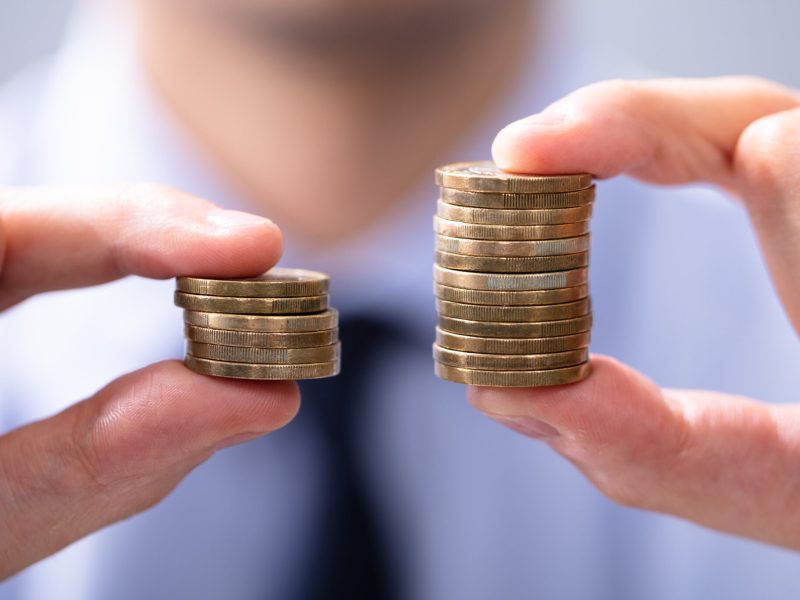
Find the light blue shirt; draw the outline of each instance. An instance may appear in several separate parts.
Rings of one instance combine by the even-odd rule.
[[[397,348],[381,361],[370,383],[371,399],[361,423],[362,466],[407,597],[425,600],[502,598],[691,600],[795,597],[800,583],[800,559],[793,553],[715,533],[673,518],[618,507],[601,496],[572,466],[544,446],[494,424],[467,406],[463,387],[435,379],[429,352]],[[793,401],[800,386],[800,346],[772,290],[744,211],[709,189],[656,190],[627,181],[601,183],[593,225],[592,286],[595,314],[593,350],[618,357],[664,385],[717,389],[775,402]],[[322,449],[312,430],[300,422],[255,442],[221,452],[189,476],[168,499],[148,512],[94,534],[0,586],[1,600],[120,600],[146,598],[281,598],[301,576],[320,523],[325,487]],[[55,60],[19,78],[0,96],[0,184],[97,184],[149,180],[164,182],[233,207],[246,207],[150,93],[135,61],[131,33],[102,11],[78,20]],[[49,415],[92,393],[119,375],[158,360],[182,356],[181,317],[171,300],[172,283],[129,279],[98,288],[42,295],[0,316],[0,430]],[[432,216],[436,191],[429,176],[384,224],[324,256],[313,255],[290,230],[285,264],[327,270],[333,277],[333,303],[345,313],[372,307],[396,316],[411,330],[433,338],[434,310],[431,296]],[[551,24],[562,40],[539,64],[547,87],[521,81],[515,94],[472,133],[472,141],[450,158],[457,160],[485,157],[494,132],[506,122],[533,112],[578,85],[621,73],[578,42],[583,32]]]

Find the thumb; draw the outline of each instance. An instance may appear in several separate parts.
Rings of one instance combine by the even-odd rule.
[[[797,284],[797,275],[800,271],[800,107],[767,116],[752,123],[743,133],[736,148],[735,161],[741,192],[756,230],[761,247],[779,294],[796,331],[800,332],[800,288]]]
[[[215,450],[275,430],[291,420],[300,406],[296,384],[221,380],[195,374],[179,363],[172,361],[151,366],[120,378],[90,398],[49,419],[23,427],[0,438],[0,580],[45,557],[97,529],[148,508],[166,496],[190,470],[212,455]]]
[[[531,437],[545,440],[550,446],[574,463],[602,492],[621,504],[672,514],[726,532],[800,549],[800,520],[795,501],[800,490],[800,478],[794,476],[800,455],[800,421],[797,407],[769,407],[744,398],[709,392],[660,389],[644,376],[610,358],[594,356],[592,376],[581,383],[550,388],[507,389],[470,387],[468,396],[475,407],[497,421]]]

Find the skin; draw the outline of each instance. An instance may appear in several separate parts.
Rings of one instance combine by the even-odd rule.
[[[158,363],[122,377],[85,400],[48,419],[27,425],[0,437],[0,580],[99,528],[150,507],[170,492],[188,472],[221,448],[265,434],[288,424],[300,407],[296,384],[221,380],[195,374],[176,361]],[[232,211],[224,211],[206,201],[160,186],[140,185],[117,190],[0,189],[0,308],[7,308],[39,292],[101,284],[130,274],[163,279],[190,272],[217,277],[254,275],[275,264],[282,250],[281,232],[268,219]]]
[[[142,58],[160,95],[227,177],[251,202],[253,211],[269,214],[291,238],[325,247],[344,242],[379,221],[390,219],[399,199],[422,181],[429,181],[431,166],[441,162],[467,131],[503,98],[522,66],[521,57],[529,36],[532,5],[525,0],[500,0],[505,10],[490,10],[499,0],[439,0],[431,2],[368,2],[352,0],[291,2],[207,0],[139,0]],[[454,25],[423,29],[418,36],[408,36],[430,18],[439,23],[445,15]],[[301,33],[289,43],[285,30]],[[382,35],[367,34],[376,22]],[[252,24],[247,30],[237,25],[244,22]]]
[[[477,40],[429,47],[428,68],[404,60],[400,47],[382,42],[377,60],[362,59],[370,38],[352,17],[376,3],[320,3],[199,0],[140,0],[142,56],[158,92],[222,169],[253,201],[254,210],[276,216],[290,230],[329,246],[391,214],[393,201],[422,176],[503,93],[513,74],[526,30],[527,3],[513,2],[493,20],[483,20]],[[595,357],[595,373],[583,384],[547,390],[470,389],[472,403],[491,417],[549,443],[578,465],[604,492],[623,503],[672,513],[723,530],[792,547],[800,546],[800,519],[791,512],[800,488],[794,474],[800,448],[800,426],[796,407],[767,407],[745,399],[698,392],[663,390],[611,359]],[[95,530],[154,505],[217,449],[273,431],[289,422],[300,407],[294,384],[226,381],[196,375],[173,361],[131,373],[57,415],[0,437],[0,580]],[[755,79],[602,84],[579,92],[537,116],[502,130],[493,149],[500,166],[524,172],[590,171],[604,178],[626,173],[657,183],[708,180],[737,191],[748,205],[778,287],[796,328],[800,317],[800,292],[791,277],[800,262],[795,139],[800,129],[795,93]],[[94,285],[130,274],[161,279],[183,274],[229,277],[253,275],[269,268],[280,255],[282,236],[269,220],[221,210],[207,202],[158,185],[113,190],[0,190],[0,308],[7,308],[39,292]],[[259,27],[247,34],[210,15],[226,6],[257,11]],[[431,2],[385,4],[415,23]],[[286,36],[274,36],[275,23],[302,31],[300,47],[285,45]],[[335,32],[343,22],[358,34],[355,54]],[[328,29],[320,14],[340,24]],[[327,39],[324,53],[312,40]]]
[[[608,357],[593,356],[594,372],[585,382],[549,389],[517,389],[470,388],[469,397],[475,408],[508,427],[546,443],[576,465],[601,491],[624,505],[677,515],[714,529],[800,550],[800,478],[796,466],[800,460],[800,405],[768,406],[747,398],[706,391],[662,389],[634,370]],[[662,184],[710,182],[733,192],[746,205],[775,285],[795,332],[800,331],[800,179],[800,95],[792,90],[753,78],[721,78],[717,79],[602,83],[579,90],[535,115],[509,125],[498,134],[492,147],[495,160],[505,169],[526,173],[592,172],[602,179],[627,174],[643,181]]]
[[[417,56],[402,52],[408,28],[448,12],[452,1],[406,3],[267,2],[240,0],[138,0],[142,58],[157,91],[198,142],[252,201],[253,211],[273,215],[306,238],[327,247],[381,218],[389,218],[395,199],[422,176],[459,134],[501,97],[517,63],[508,60],[524,42],[526,2],[503,0],[509,9],[493,19],[469,18],[458,29],[460,35],[440,45],[435,31],[427,32],[424,68]],[[93,396],[52,417],[0,436],[0,581],[98,529],[146,509],[164,498],[188,473],[219,449],[269,433],[287,424],[300,408],[296,384],[224,380],[200,376],[171,360],[121,377]],[[282,252],[283,234],[269,219],[221,209],[206,201],[165,187],[140,184],[121,189],[0,189],[0,311],[46,291],[95,285],[129,275],[164,279],[180,275],[233,277],[257,275],[274,265]],[[487,35],[472,48],[465,41],[477,26]],[[465,75],[477,65],[486,76],[482,86]],[[274,34],[276,28],[302,32],[290,37],[301,44],[286,46],[287,36]],[[459,107],[453,110],[450,93],[461,93]],[[482,18],[487,1],[477,0],[475,9]],[[258,24],[254,30],[241,30],[240,22]],[[314,40],[328,40],[322,52]],[[381,36],[368,35],[378,23]]]

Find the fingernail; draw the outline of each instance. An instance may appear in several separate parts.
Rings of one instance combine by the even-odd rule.
[[[215,451],[244,443],[263,436],[266,433],[260,433],[250,432],[235,435],[218,443],[213,447]]]
[[[216,210],[209,212],[206,216],[206,221],[213,226],[228,229],[248,228],[272,223],[269,219],[256,215],[240,211],[230,210]]]
[[[558,112],[545,112],[539,114],[512,122],[500,131],[497,138],[506,138],[502,141],[510,141],[519,136],[524,136],[536,131],[551,128],[562,128],[569,119],[569,115]]]
[[[555,111],[548,111],[513,122],[501,130],[497,135],[492,146],[492,155],[495,162],[501,169],[512,169],[518,166],[520,150],[520,142],[531,135],[544,130],[563,128],[570,118],[568,114]]]
[[[529,417],[513,417],[515,418],[492,416],[493,419],[505,426],[528,437],[536,439],[543,440],[559,437],[560,433],[552,426],[540,420]]]

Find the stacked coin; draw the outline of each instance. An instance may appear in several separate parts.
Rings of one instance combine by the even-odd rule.
[[[577,382],[587,377],[590,371],[588,347],[592,320],[588,286],[589,226],[595,192],[591,175],[528,176],[503,172],[490,162],[456,163],[436,170],[436,183],[442,188],[434,223],[436,238],[435,291],[439,321],[434,347],[435,371],[440,378],[460,383],[491,386],[545,386]]]
[[[328,307],[329,276],[321,273],[295,269],[275,268],[260,276],[246,279],[213,279],[189,277],[178,277],[175,304],[184,309],[184,330],[187,341],[185,364],[198,373],[222,377],[268,380],[292,380],[322,378],[337,375],[340,369],[340,343],[338,339],[338,313]]]

